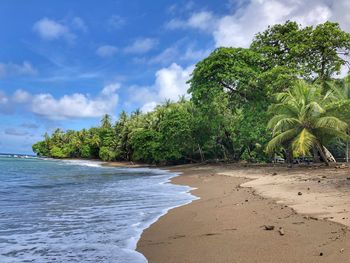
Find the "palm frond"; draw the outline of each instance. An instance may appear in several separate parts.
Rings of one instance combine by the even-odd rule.
[[[316,137],[321,139],[326,137],[333,138],[339,138],[345,141],[350,141],[350,136],[344,131],[342,131],[336,130],[332,128],[325,128],[324,127],[320,128],[314,129],[314,133],[316,136]]]
[[[295,156],[304,156],[308,154],[309,154],[310,150],[314,144],[316,140],[316,138],[311,132],[304,128],[293,141],[292,143],[292,147],[293,153]]]
[[[348,124],[345,122],[334,116],[324,116],[326,117],[322,117],[316,120],[315,127],[316,128],[327,128],[345,132],[348,128]]]
[[[272,153],[281,146],[285,143],[292,140],[298,134],[299,130],[300,129],[294,128],[289,130],[288,130],[277,135],[269,142],[266,148],[266,152],[268,153]]]

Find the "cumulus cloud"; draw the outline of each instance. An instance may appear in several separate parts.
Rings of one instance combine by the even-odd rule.
[[[151,112],[151,111],[155,109],[158,104],[158,103],[154,101],[150,101],[152,102],[149,102],[145,104],[141,107],[141,111],[145,113]]]
[[[283,23],[288,20],[293,20],[303,25],[313,25],[324,22],[331,18],[331,10],[325,1],[306,1],[278,0],[266,1],[253,0],[247,5],[238,10],[232,15],[228,15],[220,18],[217,27],[213,32],[213,36],[215,40],[216,46],[234,46],[247,47],[256,33],[265,30],[269,24]]]
[[[164,102],[164,100],[169,99],[173,101],[177,101],[180,96],[184,95],[189,98],[187,91],[189,87],[187,83],[194,68],[194,65],[184,68],[177,64],[173,63],[168,67],[163,68],[159,70],[155,73],[155,81],[153,85],[145,87],[131,86],[128,93],[133,95],[128,99],[132,102],[142,103],[141,111],[146,112],[153,110],[157,104]]]
[[[206,32],[212,35],[217,47],[222,46],[247,47],[256,33],[260,32],[266,29],[268,25],[279,23],[283,23],[288,20],[296,21],[304,26],[309,25],[315,25],[329,20],[339,22],[341,26],[344,30],[350,30],[350,16],[348,11],[350,8],[350,1],[324,0],[252,0],[240,6],[240,8],[232,11],[232,13],[222,16],[218,16],[211,13],[201,11],[193,14],[185,20],[173,19],[166,25],[168,29],[191,28],[201,30]]]
[[[32,112],[41,116],[51,119],[83,118],[99,117],[107,113],[113,113],[117,105],[119,97],[116,91],[119,87],[119,84],[112,84],[114,85],[109,85],[103,88],[99,95],[95,98],[91,98],[89,95],[78,93],[70,95],[65,95],[60,98],[56,98],[52,95],[48,93],[35,95],[32,100],[31,107]]]
[[[118,48],[114,46],[110,45],[102,45],[104,46],[100,46],[96,51],[96,54],[101,57],[111,57],[116,54],[116,53],[118,50]]]
[[[188,84],[186,83],[189,79],[194,67],[192,66],[185,68],[183,68],[174,62],[172,65],[166,68],[163,68],[156,72],[156,78],[155,85],[159,95],[160,99],[165,99],[178,100],[179,96],[184,95],[188,96],[187,94]]]
[[[93,97],[88,94],[76,93],[57,98],[49,93],[30,94],[29,92],[22,90],[16,90],[11,96],[7,96],[2,92],[0,90],[0,112],[5,113],[10,113],[17,108],[24,107],[33,113],[48,119],[56,120],[74,118],[88,118],[99,117],[107,113],[111,114],[115,111],[119,98],[117,91],[120,86],[118,82],[104,87],[96,97]]]
[[[47,18],[43,18],[35,23],[33,27],[33,29],[42,39],[50,41],[53,40],[61,39],[62,38],[66,40],[70,41],[74,40],[75,36],[66,25],[63,24],[54,20]]]
[[[25,103],[31,100],[31,96],[28,92],[21,89],[19,89],[14,92],[12,100],[17,103]]]
[[[155,39],[151,38],[140,38],[136,40],[135,40],[132,44],[124,49],[126,53],[132,53],[139,54],[146,53],[154,48],[158,43],[159,42]]]
[[[26,61],[25,61],[21,63],[23,64],[9,63],[4,63],[0,62],[0,78],[2,78],[10,76],[27,75],[31,76],[36,75],[38,71],[36,70],[30,62]]]

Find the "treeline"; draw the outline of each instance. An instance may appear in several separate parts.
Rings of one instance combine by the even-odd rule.
[[[289,21],[284,24],[271,26],[265,31],[256,35],[249,48],[218,48],[207,57],[196,65],[189,83],[190,100],[181,99],[177,102],[167,101],[149,113],[135,112],[129,115],[123,112],[116,123],[112,123],[109,115],[103,117],[100,127],[64,132],[58,129],[50,136],[46,134],[44,140],[33,145],[33,151],[39,155],[60,158],[70,157],[77,158],[99,158],[103,160],[130,160],[151,163],[180,163],[210,160],[245,160],[255,162],[269,161],[273,155],[279,155],[290,160],[297,156],[311,156],[327,161],[328,150],[344,157],[344,146],[348,139],[349,107],[349,79],[334,79],[342,67],[348,64],[346,59],[350,50],[350,34],[342,31],[337,23],[326,22],[315,27],[300,27],[297,23]]]

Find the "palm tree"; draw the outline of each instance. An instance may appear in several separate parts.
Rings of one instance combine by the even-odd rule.
[[[345,78],[339,83],[341,85],[337,85],[337,83],[331,82],[333,83],[328,83],[330,88],[331,91],[332,89],[332,97],[333,101],[331,105],[332,105],[335,113],[338,117],[344,119],[348,124],[349,126],[350,122],[350,75],[349,75]],[[346,162],[349,162],[349,142],[347,139],[346,144]],[[350,133],[349,129],[348,131],[348,135]]]
[[[348,127],[347,123],[338,118],[327,108],[331,100],[331,92],[322,95],[318,86],[308,84],[303,81],[299,81],[293,86],[291,90],[277,94],[276,98],[278,102],[270,107],[270,112],[274,115],[268,124],[268,128],[272,129],[273,134],[273,138],[268,144],[266,149],[268,153],[273,153],[281,147],[287,148],[291,156],[304,156],[310,153],[311,148],[316,148],[324,162],[328,165],[328,162],[324,145],[331,138],[337,137],[340,138],[348,138],[346,132]]]
[[[105,116],[104,114],[101,120],[101,127],[104,128],[111,128],[112,124],[111,126],[111,116],[109,114],[105,114]]]

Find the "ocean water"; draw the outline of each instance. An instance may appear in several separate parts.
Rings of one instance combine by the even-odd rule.
[[[147,262],[144,256],[135,251],[136,244],[143,230],[154,222],[171,208],[191,202],[195,197],[189,194],[190,187],[169,184],[169,180],[174,174],[159,170],[149,169],[102,167],[99,162],[45,160],[33,158],[24,158],[0,157],[0,263],[35,262],[43,263],[54,262],[95,262],[142,263]]]

